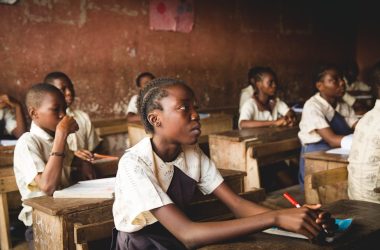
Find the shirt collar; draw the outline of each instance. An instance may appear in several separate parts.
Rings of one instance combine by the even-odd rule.
[[[320,92],[319,92],[314,95],[317,100],[323,104],[323,106],[329,107],[333,108],[331,104],[327,102],[328,101],[324,99],[320,94]],[[339,110],[340,108],[341,103],[342,105],[342,101],[339,101],[338,99],[337,104],[335,108],[335,110]]]
[[[375,103],[375,106],[373,106],[377,109],[380,109],[380,99],[377,99]]]
[[[40,127],[36,124],[33,121],[31,124],[30,133],[42,138],[42,139],[50,141],[53,141],[54,139],[53,137]]]
[[[73,116],[74,115],[73,110],[69,107],[67,107],[66,112],[67,115]]]

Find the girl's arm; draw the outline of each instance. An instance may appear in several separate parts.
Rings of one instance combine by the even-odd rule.
[[[241,120],[240,123],[240,127],[243,128],[250,128],[261,127],[280,126],[286,126],[287,124],[286,119],[283,117],[273,121],[267,121],[249,120]]]
[[[43,172],[38,174],[34,179],[38,186],[40,190],[44,192],[48,195],[52,195],[56,189],[60,182],[62,171],[63,161],[64,155],[51,155],[49,158],[47,163]],[[59,154],[63,154],[64,153],[66,141],[68,134],[72,133],[78,130],[78,126],[73,117],[66,116],[58,123],[55,135],[52,150],[52,152],[55,152]]]
[[[331,128],[329,127],[325,127],[327,128],[320,129],[316,129],[316,131],[322,138],[322,139],[328,143],[330,147],[336,148],[337,147],[341,147],[341,141],[344,136],[335,134]]]
[[[215,195],[221,198],[234,213],[241,218],[226,221],[214,222],[194,222],[190,220],[173,204],[166,205],[162,207],[151,210],[152,213],[160,222],[167,229],[188,248],[195,248],[209,244],[227,240],[255,232],[261,231],[272,226],[277,226],[295,232],[300,233],[311,239],[317,236],[322,229],[316,222],[318,215],[313,209],[321,207],[317,205],[311,209],[306,207],[277,210],[271,210],[242,199],[232,192],[225,184],[221,184],[214,192]]]

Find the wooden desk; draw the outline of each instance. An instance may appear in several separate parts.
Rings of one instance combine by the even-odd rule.
[[[308,249],[312,250],[327,249],[378,249],[380,240],[380,204],[361,201],[349,200],[340,200],[323,207],[337,218],[354,218],[353,224],[347,233],[332,243],[323,245],[312,244],[307,240],[288,237],[267,234],[261,232],[244,237],[240,239],[224,243],[207,246],[199,249],[202,250],[234,250],[263,249],[284,249],[301,250]]]
[[[0,201],[0,238],[1,242],[0,244],[0,248],[4,250],[7,249],[11,249],[11,244],[9,228],[9,217],[7,193],[11,192],[18,191],[18,189],[15,178],[13,168],[13,158],[14,146],[0,146],[0,196],[1,194]]]
[[[259,171],[259,166],[262,166],[283,160],[298,157],[300,152],[300,143],[297,134],[300,128],[296,127],[287,128],[272,127],[268,128],[255,128],[251,129],[235,130],[219,133],[209,135],[210,156],[218,168],[222,168],[243,171],[247,173],[244,182],[245,192],[261,186]]]
[[[323,151],[319,151],[315,152],[304,153],[305,163],[305,182],[304,186],[305,192],[305,202],[311,204],[318,203],[318,193],[312,189],[310,179],[310,175],[320,171],[343,167],[347,169],[348,161],[348,155],[332,154],[327,153]],[[347,198],[347,183],[338,183],[340,184],[329,185],[328,190],[330,196],[343,197]]]
[[[215,133],[225,131],[232,130],[233,126],[233,116],[229,114],[217,113],[209,115],[211,116],[200,120],[201,126],[201,135],[197,143],[208,143],[208,137],[211,133]],[[150,136],[146,132],[141,122],[132,122],[128,124],[128,134],[130,147],[138,143],[143,137]]]
[[[33,220],[34,240],[36,249],[75,249],[74,238],[74,224],[79,223],[84,225],[103,222],[112,219],[112,211],[113,199],[56,199],[46,196],[32,198],[25,201],[25,204],[33,207]],[[191,207],[189,216],[194,219],[199,220],[206,220],[216,216],[218,218],[227,213],[227,208],[210,195],[196,198],[193,202]],[[242,189],[242,178],[244,173],[236,171],[226,170],[220,170],[227,184],[236,192]],[[263,189],[258,189],[250,193],[244,195],[245,198],[258,202],[265,199],[265,194]]]

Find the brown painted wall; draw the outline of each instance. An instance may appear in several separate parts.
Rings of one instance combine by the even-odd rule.
[[[360,70],[360,78],[365,81],[369,80],[367,74],[369,70],[376,62],[380,61],[380,18],[378,4],[376,1],[366,1],[365,5],[363,4],[360,9],[360,13],[358,23],[357,46],[357,60]]]
[[[353,7],[349,6],[343,12],[340,4],[331,5],[329,1],[315,1],[314,5],[307,1],[270,1],[226,0],[222,1],[202,0],[195,0],[195,24],[192,32],[187,34],[174,32],[154,31],[149,30],[149,1],[131,0],[127,1],[115,0],[104,1],[100,0],[41,1],[33,0],[23,0],[14,5],[0,4],[0,92],[7,92],[19,98],[23,98],[27,89],[34,83],[40,82],[46,73],[55,70],[65,71],[74,82],[78,98],[75,103],[93,117],[103,117],[122,114],[131,96],[136,90],[133,81],[135,75],[140,71],[148,70],[159,76],[172,76],[184,79],[194,88],[199,97],[202,107],[234,106],[238,104],[239,92],[246,82],[246,73],[251,66],[260,64],[271,66],[277,72],[287,101],[303,100],[312,94],[310,80],[313,67],[323,62],[331,62],[340,63],[355,58],[355,32],[351,19]]]

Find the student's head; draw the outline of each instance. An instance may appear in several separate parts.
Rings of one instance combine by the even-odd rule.
[[[73,85],[71,80],[65,73],[61,72],[51,72],[45,76],[44,81],[45,82],[55,86],[56,87],[62,92],[65,98],[67,105],[68,106],[69,106],[73,103],[75,96],[74,86]]]
[[[339,98],[343,96],[345,92],[345,84],[343,79],[343,75],[341,71],[337,66],[333,65],[326,65],[321,67],[317,70],[317,71],[314,77],[314,82],[316,87],[321,94],[329,98]]]
[[[66,103],[63,95],[60,90],[52,85],[45,83],[38,83],[40,84],[33,85],[28,91],[26,95],[26,105],[30,116],[33,121],[40,127],[48,132],[53,132],[56,130],[56,126],[65,115],[66,113]]]
[[[149,72],[142,72],[137,75],[135,81],[137,87],[143,89],[147,84],[148,83],[156,77],[151,73]]]
[[[257,66],[250,68],[248,72],[248,81],[255,89],[255,78],[258,72],[262,70],[264,68],[261,66]]]
[[[138,102],[138,106],[140,113],[141,119],[147,132],[151,133],[155,136],[159,136],[166,141],[181,144],[192,144],[196,143],[200,134],[200,129],[199,116],[196,110],[197,109],[195,95],[191,88],[182,81],[170,78],[157,78],[149,82],[149,83],[145,88],[140,91]]]
[[[349,84],[353,83],[357,79],[359,72],[359,68],[357,63],[355,62],[351,62],[346,65],[345,66],[343,70],[344,71],[343,73],[345,77],[346,77]]]
[[[267,67],[258,67],[253,76],[254,86],[256,92],[265,94],[269,96],[273,96],[276,94],[277,86],[277,78],[275,73],[271,68]]]
[[[378,99],[380,98],[380,61],[379,61],[372,67],[369,73],[369,83],[371,87],[371,89],[375,97]]]

